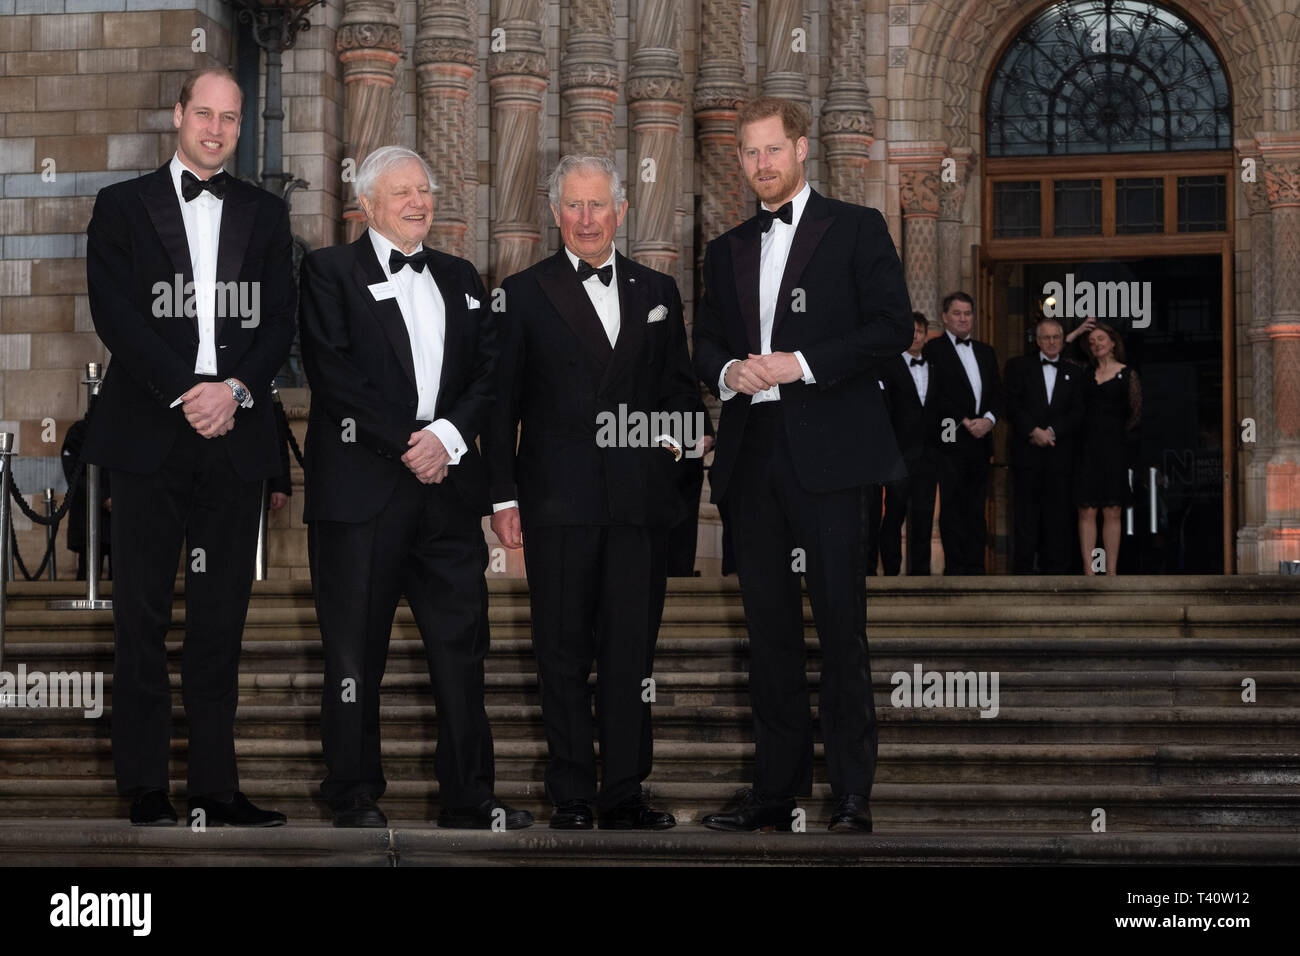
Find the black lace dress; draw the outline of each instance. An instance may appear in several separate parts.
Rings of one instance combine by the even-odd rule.
[[[1128,506],[1133,502],[1128,480],[1128,444],[1136,437],[1141,418],[1142,398],[1139,377],[1131,367],[1124,367],[1111,379],[1097,385],[1092,368],[1087,369],[1084,389],[1085,413],[1079,446],[1079,458],[1076,470],[1075,493],[1076,505],[1083,507]]]

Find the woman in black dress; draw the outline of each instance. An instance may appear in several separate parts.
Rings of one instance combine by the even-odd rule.
[[[1085,410],[1076,478],[1075,495],[1079,518],[1079,531],[1084,573],[1089,576],[1095,573],[1093,553],[1097,543],[1097,510],[1101,509],[1104,558],[1100,570],[1109,575],[1115,575],[1121,534],[1120,510],[1132,502],[1125,451],[1128,440],[1135,435],[1141,418],[1141,389],[1137,373],[1124,364],[1124,348],[1119,334],[1108,325],[1090,320],[1077,330],[1085,335],[1092,374],[1085,383]]]

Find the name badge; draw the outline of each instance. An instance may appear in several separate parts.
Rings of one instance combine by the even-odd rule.
[[[394,298],[397,293],[391,282],[386,281],[369,285],[368,288],[376,302]]]

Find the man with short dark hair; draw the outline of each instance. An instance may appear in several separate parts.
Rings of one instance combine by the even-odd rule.
[[[985,510],[993,445],[992,430],[1001,415],[1001,384],[994,348],[973,338],[974,301],[967,293],[958,291],[944,297],[942,309],[943,333],[928,342],[921,353],[930,366],[930,386],[935,392],[935,411],[938,427],[940,510],[939,524],[945,559],[945,575],[981,575],[985,573],[986,529]]]
[[[176,155],[156,172],[100,190],[88,229],[87,266],[89,301],[95,328],[112,355],[89,428],[84,458],[111,470],[115,641],[112,732],[118,793],[131,796],[130,820],[137,825],[173,825],[178,817],[168,798],[171,701],[165,646],[177,567],[185,547],[185,633],[181,689],[189,728],[188,771],[189,808],[207,825],[272,826],[286,822],[283,814],[257,809],[239,790],[233,738],[240,643],[251,590],[262,482],[280,470],[270,385],[292,342],[295,297],[288,212],[283,200],[226,175],[222,167],[235,149],[242,106],[242,92],[227,70],[212,67],[188,77],[172,116],[178,135]]]
[[[806,182],[807,118],[796,104],[764,96],[739,111],[737,157],[746,180],[763,204],[757,215],[708,244],[694,329],[696,372],[723,403],[710,481],[714,501],[728,512],[751,649],[750,687],[755,731],[754,786],[738,792],[730,806],[701,820],[713,829],[749,831],[771,827],[790,831],[797,797],[811,792],[813,744],[803,620],[801,573],[805,578],[822,654],[819,710],[833,798],[830,829],[871,831],[869,801],[877,754],[877,733],[865,628],[863,486],[904,476],[905,472],[877,381],[878,362],[902,349],[911,339],[910,302],[896,251],[880,212],[823,197]]]
[[[1013,569],[1015,573],[1065,573],[1072,540],[1071,524],[1075,516],[1071,496],[1076,436],[1083,419],[1084,371],[1061,358],[1065,335],[1060,321],[1046,317],[1035,325],[1036,351],[1008,360],[1005,372],[1007,414],[1011,425],[1010,447],[1013,513]]]

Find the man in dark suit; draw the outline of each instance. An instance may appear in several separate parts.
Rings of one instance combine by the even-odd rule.
[[[923,313],[913,312],[914,331],[912,344],[900,357],[882,363],[880,378],[894,431],[901,448],[908,476],[885,484],[884,514],[879,526],[879,551],[885,575],[899,575],[902,566],[901,532],[905,516],[908,524],[908,575],[929,575],[931,569],[930,552],[940,453],[936,445],[938,430],[934,412],[935,404],[929,386],[929,368],[922,354],[928,335],[928,323]]]
[[[616,167],[605,158],[565,156],[550,177],[550,206],[564,243],[556,254],[505,280],[499,398],[485,440],[494,510],[492,528],[508,548],[524,547],[542,711],[549,751],[545,791],[555,807],[551,828],[664,829],[676,824],[672,814],[652,808],[641,785],[652,768],[653,653],[665,598],[667,530],[683,512],[677,473],[682,449],[702,437],[703,405],[690,366],[680,297],[674,280],[622,256],[612,243],[628,207]],[[593,659],[597,667],[595,731],[600,743],[602,770],[598,794],[588,682]],[[669,424],[653,417],[668,412]]]
[[[100,190],[88,230],[87,265],[89,299],[95,328],[112,355],[86,439],[85,460],[112,469],[115,644],[112,737],[118,791],[132,797],[130,820],[137,825],[170,825],[178,819],[167,795],[171,708],[165,645],[177,566],[185,546],[186,627],[181,687],[189,729],[188,776],[189,808],[208,824],[267,826],[285,822],[284,815],[255,808],[239,790],[233,739],[241,636],[251,589],[262,481],[279,470],[270,384],[292,341],[295,303],[288,210],[281,199],[231,178],[221,170],[236,144],[243,98],[232,76],[218,67],[187,78],[172,117],[179,134],[176,155],[156,172]]]
[[[922,353],[930,367],[930,387],[934,392],[939,438],[940,531],[947,575],[981,575],[985,573],[986,524],[985,510],[993,445],[992,430],[1002,413],[1000,379],[996,354],[991,346],[973,339],[974,311],[973,299],[962,291],[944,297],[942,319],[945,331],[925,345]]]
[[[1036,352],[1009,360],[1005,372],[1006,405],[1012,431],[1010,444],[1013,487],[1013,566],[1015,573],[1034,573],[1036,555],[1038,571],[1048,573],[1065,573],[1071,541],[1071,524],[1075,515],[1070,496],[1075,446],[1074,442],[1083,419],[1083,372],[1061,358],[1065,335],[1061,323],[1049,318],[1040,320],[1035,327]]]
[[[309,557],[325,662],[321,732],[328,774],[320,787],[338,827],[384,827],[388,823],[377,802],[387,788],[381,765],[379,696],[396,604],[405,595],[424,643],[437,710],[438,742],[434,760],[443,828],[514,829],[531,825],[530,814],[503,805],[494,795],[493,742],[484,704],[484,661],[489,642],[485,572],[488,557],[480,520],[488,512],[484,466],[475,444],[492,404],[497,351],[496,327],[482,283],[472,263],[422,246],[432,222],[434,181],[425,161],[412,150],[390,145],[371,152],[359,169],[355,188],[369,227],[354,243],[314,251],[304,260],[300,317],[304,365],[312,392],[305,455],[304,517],[309,529]]]
[[[830,828],[871,830],[869,799],[877,753],[877,733],[865,628],[863,486],[902,477],[905,472],[877,381],[878,362],[904,348],[911,338],[910,304],[898,257],[879,211],[824,198],[806,184],[807,116],[796,103],[762,96],[746,105],[737,117],[738,157],[746,180],[763,204],[759,214],[708,244],[694,329],[696,372],[723,402],[711,479],[712,497],[729,515],[751,649],[750,687],[755,723],[755,786],[740,791],[729,808],[701,819],[706,826],[723,830],[790,829],[796,796],[811,793],[813,740],[806,666],[800,573],[804,574],[822,651],[820,711],[828,772],[835,802]]]

